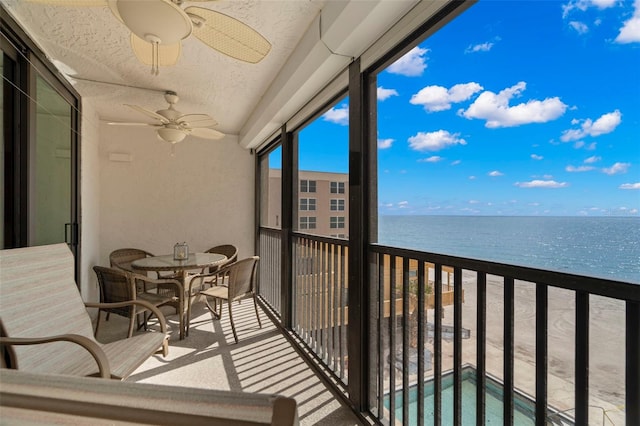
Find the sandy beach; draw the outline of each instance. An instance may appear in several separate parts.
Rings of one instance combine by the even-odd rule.
[[[625,302],[593,295],[590,299],[590,326],[589,381],[590,425],[624,425],[625,311]],[[556,288],[548,288],[548,401],[551,406],[573,417],[574,391],[575,292]],[[535,284],[516,280],[514,310],[515,319],[514,362],[514,382],[517,389],[531,396],[535,397]],[[501,277],[487,276],[487,345],[486,368],[488,373],[501,380],[503,376],[503,290]],[[463,327],[470,330],[470,338],[463,340],[463,362],[476,366],[476,291],[475,274],[466,272],[463,276],[464,299],[463,308]],[[452,368],[453,343],[443,341],[443,372]],[[443,324],[453,326],[453,305],[445,308]],[[433,320],[432,310],[429,321]]]

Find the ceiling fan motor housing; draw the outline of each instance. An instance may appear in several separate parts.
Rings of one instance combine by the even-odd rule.
[[[193,28],[190,18],[179,6],[169,1],[155,1],[123,0],[117,0],[117,10],[122,20],[129,29],[137,36],[151,43],[166,44],[174,44],[186,38],[191,35]]]

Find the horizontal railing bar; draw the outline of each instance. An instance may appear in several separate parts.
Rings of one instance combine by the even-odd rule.
[[[306,234],[298,232],[292,232],[292,237],[295,239],[305,239],[325,243],[331,244],[339,246],[345,246],[345,247],[349,245],[348,240],[341,239],[337,238],[310,234]]]
[[[625,282],[552,271],[467,258],[385,246],[373,244],[369,246],[373,252],[421,260],[429,263],[465,269],[505,277],[513,277],[518,280],[544,284],[560,288],[577,291],[584,291],[596,295],[629,301],[640,302],[639,284]]]

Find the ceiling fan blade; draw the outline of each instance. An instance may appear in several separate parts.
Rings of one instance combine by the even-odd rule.
[[[214,119],[206,114],[189,114],[181,116],[177,120],[178,122],[192,128],[204,128],[213,127],[219,124]]]
[[[145,65],[153,65],[153,49],[152,44],[131,33],[130,40],[133,52],[138,60]],[[163,66],[172,66],[176,64],[181,54],[181,42],[168,45],[158,44],[158,65]]]
[[[200,138],[216,140],[221,139],[225,136],[225,134],[216,130],[209,128],[195,128],[190,130],[190,135]]]
[[[107,0],[26,0],[27,2],[34,3],[45,4],[55,6],[83,7],[98,7],[107,5]]]
[[[245,62],[256,63],[260,61],[267,55],[271,48],[271,44],[265,38],[252,28],[236,19],[218,12],[204,8],[192,6],[184,9],[194,23],[193,28],[193,34],[204,43],[214,49],[226,55]]]
[[[108,122],[107,124],[111,125],[128,126],[143,126],[158,127],[162,127],[162,124],[140,123],[142,122]]]
[[[169,120],[153,111],[148,110],[142,107],[135,105],[124,104],[127,106],[151,118],[158,120],[162,123],[165,124],[169,123]]]

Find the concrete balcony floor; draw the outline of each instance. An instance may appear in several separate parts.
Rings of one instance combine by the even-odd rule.
[[[163,307],[171,334],[168,356],[155,355],[138,368],[126,381],[257,393],[275,393],[296,398],[301,425],[359,425],[360,421],[332,392],[294,348],[264,312],[259,308],[262,329],[258,327],[252,300],[245,300],[232,306],[239,343],[234,342],[227,306],[224,306],[221,320],[214,319],[203,303],[194,303],[192,311],[192,318],[189,336],[182,340],[178,340],[178,328],[177,317],[171,307]],[[97,339],[103,342],[126,337],[128,319],[112,314],[107,322],[103,313]],[[156,322],[153,318],[150,322],[150,328],[155,328]]]

